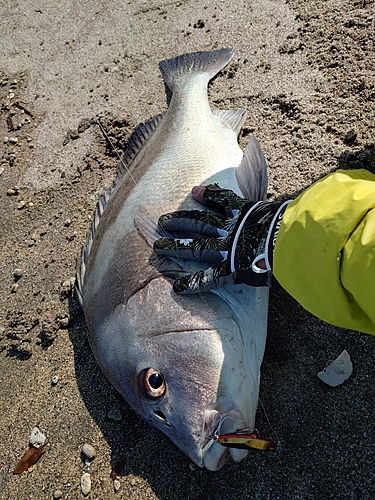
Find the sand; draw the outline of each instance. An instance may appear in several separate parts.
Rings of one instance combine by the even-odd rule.
[[[277,453],[254,452],[240,464],[230,463],[216,474],[198,468],[163,435],[142,422],[109,385],[96,364],[87,341],[83,314],[67,283],[72,277],[98,197],[112,183],[118,159],[134,126],[167,109],[164,88],[157,62],[186,52],[226,47],[237,48],[233,62],[210,84],[209,95],[212,108],[246,108],[249,114],[239,142],[244,149],[251,133],[255,133],[269,162],[269,199],[292,197],[317,179],[338,167],[375,169],[374,0],[206,1],[87,1],[21,0],[0,5],[1,40],[0,67],[0,274],[3,289],[0,298],[0,429],[3,449],[0,461],[0,499],[51,499],[58,489],[65,499],[82,499],[80,480],[84,472],[91,473],[91,499],[284,499],[373,498],[375,490],[375,435],[373,415],[375,407],[375,339],[367,335],[329,326],[308,314],[278,286],[272,289],[267,347],[262,369],[260,398],[264,409],[257,410],[258,431],[278,441]],[[315,374],[347,348],[355,368],[349,380],[336,389],[324,385]],[[15,465],[28,448],[29,434],[36,425],[47,437],[46,451],[32,471],[12,476]],[[89,467],[82,462],[81,447],[85,442],[94,445],[97,455]],[[122,459],[124,464],[118,474],[121,487],[116,494],[110,472]],[[101,122],[116,149],[109,147],[97,123]]]

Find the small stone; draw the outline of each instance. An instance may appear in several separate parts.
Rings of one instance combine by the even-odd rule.
[[[55,490],[53,493],[53,499],[57,499],[56,500],[61,498],[63,494],[60,490]]]
[[[70,138],[73,139],[73,140],[78,138],[79,136],[78,130],[77,129],[73,129],[71,130],[70,131]]]
[[[68,219],[64,222],[64,226],[66,227],[69,227],[71,223],[71,221],[72,220]]]
[[[76,238],[77,234],[77,232],[75,231],[73,231],[70,236],[66,236],[66,237],[69,242],[74,240]]]
[[[344,138],[343,142],[348,145],[354,145],[356,142],[357,138],[357,134],[354,129],[350,129],[346,134]]]
[[[23,270],[19,268],[16,268],[13,272],[14,279],[17,281],[23,276]]]
[[[17,209],[21,210],[22,209],[26,206],[26,202],[23,200],[21,200],[17,205]]]
[[[131,485],[134,486],[135,486],[136,482],[136,479],[133,478],[131,481]]]
[[[81,489],[83,494],[86,495],[90,492],[91,488],[91,478],[89,473],[84,473],[81,478],[80,485],[81,483]]]
[[[36,427],[32,429],[29,440],[30,444],[31,445],[36,448],[38,448],[44,444],[46,440],[46,438],[44,434]]]
[[[82,448],[82,453],[87,459],[92,460],[94,459],[96,455],[96,451],[94,447],[91,445],[87,443],[85,443]]]
[[[4,168],[2,166],[0,169],[0,175],[4,172]]]
[[[15,96],[16,95],[12,92],[9,92],[8,97],[9,99],[13,99]]]
[[[55,376],[53,376],[51,380],[51,383],[54,387],[58,382],[59,378],[56,374]]]
[[[11,137],[13,138],[9,138],[9,142],[14,144],[18,143],[18,138],[16,137]]]
[[[108,418],[112,420],[119,421],[123,420],[122,419],[122,415],[119,409],[115,408],[113,408],[109,410],[108,414]]]
[[[18,283],[14,283],[11,288],[11,293],[16,293],[19,287]]]
[[[60,328],[65,329],[68,327],[69,323],[69,317],[65,317],[60,319]]]
[[[35,240],[32,239],[28,241],[28,247],[33,247],[35,243]]]
[[[6,135],[4,138],[4,142],[3,140],[4,143],[8,143],[9,139]]]
[[[1,340],[4,336],[5,334],[5,328],[1,327],[0,328],[0,338]]]
[[[113,484],[115,492],[119,491],[120,487],[121,489],[121,484],[119,480],[117,479],[116,478],[113,482]]]
[[[74,289],[75,281],[75,277],[72,277],[62,283],[60,291],[60,296],[61,300],[63,300],[73,293]]]

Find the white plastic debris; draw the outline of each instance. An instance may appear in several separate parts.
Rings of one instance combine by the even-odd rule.
[[[345,349],[341,354],[322,371],[318,373],[318,377],[325,383],[333,387],[335,387],[341,384],[351,376],[353,369],[349,354]]]

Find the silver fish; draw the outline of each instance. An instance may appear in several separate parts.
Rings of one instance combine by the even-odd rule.
[[[159,236],[156,221],[164,213],[180,209],[202,208],[189,195],[192,186],[216,182],[254,200],[264,199],[267,185],[266,161],[254,137],[244,153],[237,144],[237,136],[245,120],[245,110],[221,110],[212,112],[208,101],[207,90],[208,81],[232,59],[234,51],[229,48],[215,51],[187,54],[159,63],[162,75],[172,94],[167,112],[138,127],[129,140],[129,147],[118,169],[114,188],[100,198],[77,275],[77,293],[85,314],[91,348],[102,371],[122,396],[142,418],[162,431],[198,465],[216,471],[223,465],[230,454],[234,460],[242,460],[249,451],[222,447],[213,436],[254,427],[258,399],[260,368],[263,356],[267,329],[268,289],[234,285],[199,296],[176,295],[172,290],[173,279],[190,270],[192,264],[156,257],[150,243]]]

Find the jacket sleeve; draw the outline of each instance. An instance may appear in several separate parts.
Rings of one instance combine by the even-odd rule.
[[[306,309],[326,322],[342,327],[368,333],[375,334],[375,309],[374,305],[375,289],[375,176],[365,170],[342,171],[338,170],[315,183],[290,204],[286,209],[275,245],[273,271],[275,277],[286,290]]]

